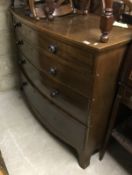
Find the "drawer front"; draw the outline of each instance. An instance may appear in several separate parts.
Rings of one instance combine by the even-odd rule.
[[[79,151],[83,147],[85,132],[85,127],[81,124],[75,120],[71,118],[65,113],[58,108],[52,103],[47,99],[42,96],[28,81],[24,76],[25,75],[22,75],[22,79],[23,83],[22,84],[22,88],[30,105],[32,106],[33,110],[36,110],[38,115],[37,116],[42,123],[53,133],[62,139],[66,142],[74,147]]]
[[[82,50],[74,45],[75,46],[72,46],[66,43],[64,37],[60,42],[60,40],[56,35],[56,37],[51,34],[51,35],[44,32],[36,31],[24,24],[19,22],[19,20],[15,19],[14,18],[15,22],[13,23],[17,24],[15,23],[22,24],[17,27],[16,26],[15,31],[17,36],[23,36],[28,42],[37,47],[39,47],[43,49],[46,53],[50,54],[50,56],[55,56],[55,55],[63,59],[71,64],[75,65],[84,66],[89,65],[91,68],[93,65],[93,54],[86,51]]]
[[[74,65],[74,66],[69,63],[64,61],[64,60],[57,59],[56,57],[50,57],[47,53],[47,56],[42,49],[32,48],[34,47],[30,46],[25,40],[18,39],[20,43],[18,43],[20,51],[37,69],[49,75],[54,78],[58,81],[70,87],[74,90],[82,94],[83,95],[88,97],[90,92],[91,87],[92,73],[91,69],[87,64],[87,67],[82,67],[78,65]],[[19,36],[20,38],[22,37],[20,36]]]
[[[127,87],[123,87],[122,90],[123,94],[122,92],[123,96],[122,94],[122,102],[126,105],[131,109],[132,109],[132,88]]]
[[[74,118],[75,118],[85,124],[87,123],[88,107],[88,98],[85,97],[75,92],[71,89],[67,87],[66,87],[62,84],[57,82],[49,76],[48,76],[42,72],[39,71],[30,63],[22,56],[22,60],[24,60],[24,61],[21,65],[22,70],[23,70],[28,77],[39,90],[50,100],[63,110],[69,114]]]

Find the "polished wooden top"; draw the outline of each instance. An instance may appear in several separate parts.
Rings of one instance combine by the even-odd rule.
[[[96,16],[92,14],[87,14],[89,15],[85,16],[73,14],[61,17],[55,18],[54,21],[49,21],[45,19],[38,21],[30,17],[24,15],[24,11],[21,9],[15,9],[10,11],[19,19],[24,23],[36,30],[45,32],[46,35],[53,35],[53,36],[64,40],[64,42],[68,42],[68,44],[70,40],[70,44],[75,44],[79,46],[80,48],[81,46],[84,48],[89,48],[94,51],[102,51],[108,49],[119,47],[119,45],[122,45],[127,43],[131,41],[132,39],[132,25],[129,25],[127,29],[125,28],[117,27],[113,27],[113,29],[110,35],[110,39],[108,43],[101,43],[99,40],[100,35],[100,31],[99,27],[100,17]]]

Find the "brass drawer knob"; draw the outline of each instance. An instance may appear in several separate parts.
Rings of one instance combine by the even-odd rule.
[[[51,98],[52,97],[55,97],[59,95],[59,91],[55,89],[50,93]]]
[[[23,41],[24,40],[18,40],[17,42],[16,40],[16,45],[20,45],[19,46],[24,44]]]
[[[48,74],[51,75],[55,76],[57,73],[57,69],[52,67],[50,67],[48,71]]]
[[[50,45],[48,48],[49,52],[55,54],[57,52],[57,48],[56,45]]]
[[[14,28],[21,27],[23,25],[19,22],[15,22],[17,23],[14,23]]]

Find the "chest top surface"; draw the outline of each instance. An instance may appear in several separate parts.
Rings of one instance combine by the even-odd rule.
[[[41,32],[45,32],[47,36],[48,35],[52,35],[77,45],[88,48],[98,51],[100,51],[111,48],[114,48],[127,43],[132,39],[132,27],[130,24],[127,29],[126,29],[119,27],[113,27],[113,29],[110,35],[110,39],[108,43],[101,43],[99,40],[100,32],[99,25],[100,21],[100,17],[90,14],[86,16],[78,15],[73,14],[62,17],[55,18],[54,21],[43,20],[37,21],[31,18],[24,15],[24,11],[21,9],[14,9],[16,10],[12,10],[12,14],[19,20],[32,28]]]

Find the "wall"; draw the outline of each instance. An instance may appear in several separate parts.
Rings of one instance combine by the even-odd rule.
[[[8,10],[10,2],[9,0],[0,0],[0,91],[7,90],[14,88],[18,86],[18,76],[17,78],[18,73],[16,67],[18,67],[14,64],[16,64],[16,48],[12,31],[11,26],[11,19],[9,10]]]

